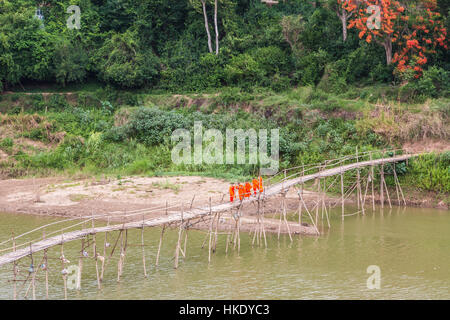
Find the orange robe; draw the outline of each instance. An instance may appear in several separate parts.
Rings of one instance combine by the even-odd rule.
[[[256,196],[257,190],[259,190],[259,183],[257,179],[254,179],[252,180],[253,186],[254,195]]]
[[[245,197],[250,197],[251,195],[251,191],[252,187],[250,183],[248,182],[246,182],[245,187]]]
[[[263,186],[263,181],[262,177],[259,177],[259,192],[262,193],[264,191]]]
[[[241,184],[240,183],[238,187],[239,199],[242,201],[244,197],[245,189],[243,185]]]
[[[230,186],[229,188],[230,198],[230,202],[233,202],[235,197],[235,186]]]

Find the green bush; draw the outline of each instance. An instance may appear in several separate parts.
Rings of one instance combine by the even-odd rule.
[[[294,74],[294,79],[300,82],[301,85],[316,85],[320,80],[323,75],[324,70],[326,65],[329,60],[328,54],[323,50],[320,50],[298,57],[295,63],[296,70]]]
[[[159,59],[153,54],[151,50],[141,50],[136,40],[136,36],[131,32],[127,32],[123,34],[115,34],[110,38],[106,40],[102,48],[99,49],[94,59],[98,69],[100,79],[107,83],[124,88],[135,88],[154,84],[157,79],[159,72]]]
[[[251,55],[246,53],[231,57],[230,64],[226,65],[224,71],[226,80],[228,85],[237,85],[242,87],[247,88],[253,85],[257,85],[262,79],[264,75],[264,71],[260,67],[259,65]]]

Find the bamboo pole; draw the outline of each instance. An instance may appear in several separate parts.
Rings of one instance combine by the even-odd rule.
[[[13,299],[16,300],[17,300],[17,286],[16,282],[17,278],[17,263],[15,260],[13,263]],[[12,235],[13,251],[14,253],[16,250],[16,243],[15,238],[14,231],[12,231]]]
[[[361,207],[361,193],[360,176],[360,170],[361,169],[357,168],[357,191],[356,189],[357,197],[357,202],[358,212]],[[359,162],[358,152],[358,148],[356,146],[356,162]]]
[[[383,162],[380,167],[380,196],[381,208],[384,208],[384,189],[383,191],[384,185],[384,167]]]
[[[36,300],[35,284],[36,272],[36,268],[34,265],[34,261],[32,251],[32,245],[30,242],[30,248],[31,256],[30,254],[31,260],[31,264],[30,268],[32,272],[32,299],[35,300]]]
[[[384,181],[384,185],[386,192],[387,197],[390,209],[391,208],[392,208],[390,197],[388,189],[386,184],[385,179],[383,179]]]
[[[393,165],[394,179],[394,181],[396,192],[398,204],[399,207],[400,205],[400,197],[398,187],[397,181],[395,177],[396,177],[396,171],[395,162]]]
[[[183,227],[183,218],[182,219],[179,228],[178,238],[175,253],[175,263],[174,268],[176,269],[178,268],[179,260],[179,252],[181,248],[181,239]],[[181,212],[182,218],[184,209],[183,208],[183,203],[182,206],[182,214]]]
[[[146,261],[145,256],[145,248],[144,231],[144,222],[145,218],[143,214],[143,222],[141,232],[141,239],[142,253],[143,265],[144,273],[144,277],[147,277]]]
[[[343,174],[342,171],[340,175],[341,179],[341,209],[342,217],[342,221],[344,221],[344,217],[345,213],[344,204],[345,201],[344,196],[344,185],[343,178]]]
[[[65,263],[64,250],[64,246],[63,242],[64,238],[64,234],[61,235],[62,240],[61,247],[61,252],[62,270],[62,274],[64,285],[64,299],[67,300],[67,271],[65,268]]]
[[[162,244],[164,232],[165,232],[166,225],[164,223],[160,236],[160,238],[157,254],[155,266],[158,266],[159,264],[159,258]]]
[[[265,210],[265,199],[263,195],[263,199],[262,214],[261,220],[262,226],[262,232],[264,239],[266,249],[267,247],[267,242],[265,230],[264,218]]]
[[[374,185],[374,167],[375,166],[371,165],[370,172],[371,185],[372,201],[372,208],[374,212],[375,210],[375,202]],[[370,153],[370,161],[372,161],[372,153]]]
[[[188,227],[185,227],[185,239],[184,244],[183,255],[185,259],[186,257],[187,244],[188,236]]]
[[[209,234],[208,251],[208,260],[209,264],[211,260],[211,255],[212,237],[212,233],[215,217],[215,215],[211,217],[212,214],[212,208],[211,197],[209,197],[209,215],[211,218],[211,221],[209,229]]]
[[[399,190],[401,194],[403,201],[405,207],[406,205],[406,200],[405,200],[403,192],[399,181],[397,175],[395,171],[394,172],[394,177],[397,182]]]
[[[120,237],[121,248],[120,251],[118,263],[117,276],[117,282],[120,282],[121,273],[121,269],[122,265],[121,266],[122,259],[124,255],[123,251],[124,249],[124,240],[123,231],[125,230],[121,230]]]
[[[217,215],[217,218],[215,227],[214,242],[213,249],[212,249],[214,254],[216,251],[217,244],[218,238],[218,227],[220,220],[220,211]]]
[[[312,223],[313,224],[316,231],[319,236],[320,233],[316,225],[315,224],[314,220],[310,212],[307,207],[302,195],[301,194],[300,192],[299,195],[299,196],[305,209],[309,216]]]
[[[318,225],[318,220],[319,208],[321,205],[321,194],[320,196],[321,191],[321,187],[320,178],[316,179],[318,180],[317,185],[318,183],[317,200],[316,213],[315,220],[315,224]]]
[[[81,290],[81,280],[83,264],[84,243],[84,238],[82,239],[81,240],[81,250],[79,260],[79,267],[77,277],[77,281],[76,288],[77,290]]]
[[[44,252],[44,258],[45,276],[45,280],[46,296],[47,301],[49,297],[49,293],[48,272],[48,249],[45,249]],[[46,237],[45,230],[44,228],[43,235],[43,236],[44,241]]]
[[[101,288],[101,284],[103,281],[104,274],[105,268],[106,259],[107,255],[108,237],[108,233],[106,230],[105,235],[103,250],[103,253],[101,270],[100,281],[100,290]],[[107,227],[108,226],[110,225],[110,218],[108,217]]]
[[[293,238],[292,238],[290,229],[289,224],[287,220],[287,215],[286,204],[285,197],[286,193],[284,194],[283,209],[283,215],[284,221],[286,225],[291,243],[293,240]]]
[[[96,273],[97,285],[98,289],[101,289],[100,277],[99,270],[98,261],[98,257],[96,241],[96,233],[94,233],[93,236],[93,257],[95,260]],[[94,230],[95,226],[94,219],[92,213],[92,227]]]

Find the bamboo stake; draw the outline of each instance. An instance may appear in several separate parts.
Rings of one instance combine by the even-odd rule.
[[[345,213],[344,204],[345,199],[344,198],[344,185],[343,178],[343,174],[342,171],[340,175],[341,179],[341,207],[342,217],[342,221],[344,221],[344,217]]]
[[[179,229],[178,239],[175,252],[175,263],[174,268],[176,269],[178,268],[179,258],[179,253],[181,246],[181,239],[183,227],[183,220],[180,224]],[[183,203],[182,205],[182,217],[183,215]]]
[[[264,218],[265,210],[265,199],[263,195],[263,199],[262,202],[263,200],[262,215],[261,219],[262,227],[262,231],[264,239],[266,249],[267,247],[267,242],[265,230]]]
[[[183,253],[183,257],[186,258],[187,243],[188,237],[188,229],[186,226],[185,231],[185,237],[184,246]]]
[[[291,233],[288,221],[287,220],[286,203],[285,198],[287,190],[284,194],[283,192],[283,204],[282,202],[283,208],[283,219],[286,225],[291,242],[293,241],[291,234]]]
[[[372,199],[372,208],[374,212],[375,210],[375,203],[374,186],[374,167],[375,166],[371,165],[370,174],[371,183]],[[370,153],[370,161],[372,161],[372,153]]]
[[[108,233],[106,230],[105,235],[103,250],[102,265],[101,269],[100,282],[100,290],[101,288],[101,284],[103,281],[104,274],[105,268],[106,259],[107,255],[108,234]],[[110,218],[108,217],[107,227],[108,226],[110,225]]]
[[[212,231],[215,218],[215,214],[211,219],[211,221],[209,230],[209,234],[208,251],[208,260],[209,264],[211,260],[211,250],[212,242],[211,244],[212,238]],[[212,210],[211,197],[209,197],[209,214],[211,217],[212,213]]]
[[[31,269],[32,273],[32,299],[35,300],[36,300],[35,287],[36,267],[35,269],[34,262],[34,261],[32,253],[31,254],[31,267],[29,267],[33,269],[32,271]],[[30,252],[32,252],[32,245],[30,242]]]
[[[380,169],[380,196],[381,208],[384,208],[384,190],[383,192],[384,184],[384,166],[382,162]]]
[[[145,249],[144,232],[144,215],[143,217],[143,221],[141,233],[141,239],[142,253],[143,265],[144,273],[144,277],[147,277],[146,261],[145,256]]]
[[[84,239],[81,239],[81,250],[79,260],[79,267],[78,271],[76,288],[77,290],[81,290],[81,280],[83,264],[84,243]]]
[[[394,177],[397,182],[399,189],[400,192],[403,200],[404,205],[406,206],[406,200],[405,200],[401,186],[396,173],[394,170]]]
[[[390,197],[388,189],[386,184],[385,179],[383,179],[384,181],[383,180],[385,188],[387,197],[388,199],[389,207],[392,208]]]
[[[395,163],[393,164],[394,178],[394,182],[396,190],[397,199],[398,203],[398,206],[400,206],[400,197],[398,187],[397,181],[395,177],[396,177],[396,172]]]
[[[300,192],[299,195],[299,196],[305,209],[309,216],[311,221],[314,226],[314,228],[315,228],[318,235],[320,234],[320,233],[316,225],[315,224],[314,220],[310,212],[307,207],[305,202]]]
[[[100,277],[98,263],[98,257],[96,241],[96,233],[94,233],[93,236],[93,258],[95,259],[96,273],[97,283],[98,289],[101,289]],[[93,212],[92,215],[92,227],[94,230],[95,226],[93,215]]]
[[[155,266],[158,266],[159,264],[159,258],[162,244],[164,232],[165,232],[166,225],[163,225],[162,231],[161,232],[159,244],[158,249],[156,260]]]
[[[279,220],[278,235],[278,240],[280,239],[281,227],[282,221],[282,217],[284,213],[284,207],[285,195],[284,190],[283,188],[283,192],[281,196],[282,196],[281,207]]]
[[[65,264],[64,249],[63,250],[64,246],[63,244],[64,242],[64,236],[62,233],[61,237],[62,241],[61,246],[61,252],[62,270],[64,286],[64,299],[67,300],[67,272],[65,268]]]
[[[318,186],[317,199],[316,213],[315,220],[315,224],[318,225],[318,218],[319,208],[321,205],[321,194],[320,196],[321,187],[320,178],[318,178],[318,183],[317,181]]]
[[[45,249],[44,252],[44,258],[45,274],[45,278],[46,296],[47,301],[49,297],[49,286],[48,279],[48,249]],[[46,237],[45,232],[45,228],[43,234],[43,239],[45,240]]]
[[[218,238],[218,227],[220,220],[220,213],[217,214],[217,219],[215,227],[215,233],[213,249],[213,253],[217,252],[216,251],[217,244]]]
[[[17,276],[17,263],[15,260],[13,263],[13,299],[16,300],[17,300],[17,286],[16,282]],[[15,238],[14,231],[12,231],[12,235],[13,251],[14,253],[16,250],[16,243]]]
[[[361,193],[360,176],[360,171],[358,167],[357,169],[357,191],[356,189],[357,197],[357,204],[358,210],[360,209],[361,205]],[[356,162],[359,162],[358,152],[358,148],[356,146]]]
[[[121,272],[121,264],[123,256],[124,244],[123,230],[124,231],[122,228],[120,235],[121,248],[118,263],[117,278],[117,282],[120,282]]]

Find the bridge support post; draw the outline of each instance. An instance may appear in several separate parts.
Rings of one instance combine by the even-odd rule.
[[[82,239],[81,242],[81,250],[79,260],[78,270],[76,288],[77,290],[81,290],[81,280],[83,264],[84,243],[84,239]]]
[[[15,260],[13,263],[13,299],[16,300],[17,300],[17,286],[16,282],[17,278],[17,263]],[[12,234],[13,252],[17,251],[16,250],[16,245],[14,233],[12,230]]]
[[[341,189],[341,211],[342,221],[344,221],[344,217],[345,213],[344,204],[345,201],[344,196],[344,183],[343,181],[344,179],[342,171],[340,175]]]
[[[64,243],[63,245],[64,240],[64,236],[62,233],[61,238],[61,254],[62,270],[62,274],[64,286],[64,299],[67,300],[67,271],[65,268],[65,262],[66,260],[64,256]]]
[[[162,243],[165,230],[166,226],[165,224],[164,224],[161,231],[159,244],[157,254],[155,265],[157,267],[159,264],[159,259]]]
[[[380,197],[381,207],[383,210],[384,206],[384,172],[384,167],[383,162],[380,167]]]
[[[143,218],[143,222],[141,232],[141,241],[142,253],[143,265],[144,273],[144,277],[147,277],[146,261],[145,254],[145,248],[144,231],[144,216]]]

